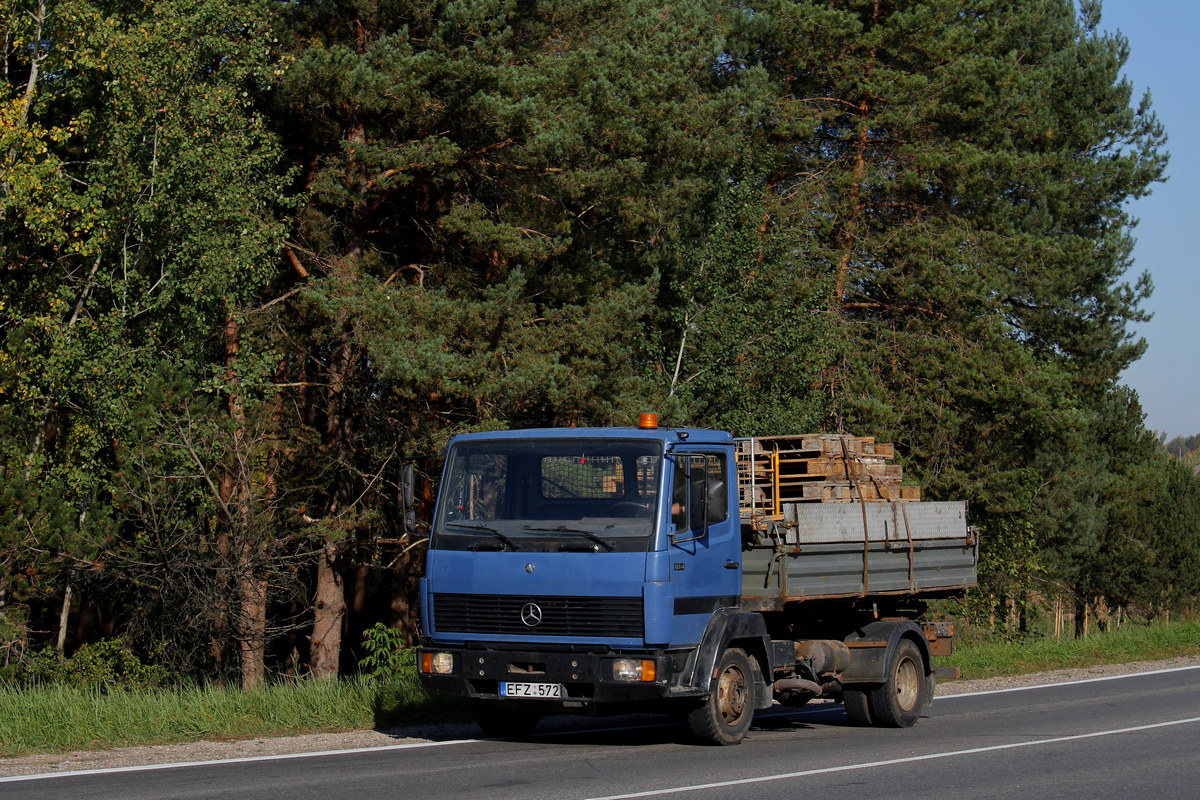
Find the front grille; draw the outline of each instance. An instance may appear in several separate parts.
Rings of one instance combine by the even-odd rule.
[[[438,593],[433,595],[433,618],[435,630],[442,633],[554,636],[641,638],[644,631],[642,598],[613,597],[523,596],[454,594]],[[529,626],[522,618],[522,612],[530,602],[537,605],[541,613],[541,622]]]

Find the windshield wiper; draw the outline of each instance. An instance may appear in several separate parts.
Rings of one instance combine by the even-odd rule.
[[[497,530],[488,526],[468,524],[453,522],[448,522],[444,527],[477,531],[490,534],[499,540],[514,551],[516,551],[520,549],[511,538]]]
[[[610,552],[615,550],[615,546],[604,539],[589,531],[580,529],[576,529],[564,526],[548,527],[543,527],[523,526],[523,530],[569,533],[572,533],[584,536],[596,544],[605,548]]]

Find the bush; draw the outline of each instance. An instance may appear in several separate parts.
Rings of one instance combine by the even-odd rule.
[[[17,668],[17,681],[24,685],[62,685],[105,692],[114,689],[146,689],[163,687],[169,682],[170,673],[161,666],[145,663],[120,640],[112,639],[80,647],[72,656],[64,658],[61,653],[49,647],[27,656]]]
[[[17,679],[26,648],[26,630],[23,624],[13,619],[11,612],[0,619],[0,684],[11,683]]]
[[[378,622],[365,631],[362,644],[365,654],[358,664],[363,672],[373,679],[381,681],[392,681],[415,668],[415,649],[406,647],[403,632]]]

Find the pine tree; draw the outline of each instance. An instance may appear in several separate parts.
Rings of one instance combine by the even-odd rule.
[[[281,82],[276,116],[301,164],[308,194],[289,248],[299,281],[289,311],[300,323],[288,326],[289,382],[300,385],[295,406],[318,449],[303,483],[320,487],[305,502],[325,551],[316,588],[313,669],[318,675],[336,675],[346,604],[345,576],[355,570],[360,586],[372,539],[391,524],[398,457],[438,449],[453,432],[471,428],[626,421],[654,394],[655,306],[667,245],[700,223],[695,209],[709,201],[743,130],[728,121],[744,100],[737,75],[722,77],[714,67],[722,51],[723,7],[696,1],[663,9],[644,2],[575,3],[456,2],[440,7],[399,2],[299,5],[283,17],[294,60]]]
[[[839,424],[895,439],[933,495],[975,498],[995,551],[1031,555],[1023,532],[1032,524],[1041,542],[1059,553],[1088,547],[1105,522],[1098,500],[1106,480],[1103,466],[1088,462],[1088,448],[1098,408],[1124,368],[1142,349],[1127,330],[1150,286],[1144,277],[1127,284],[1131,224],[1122,203],[1145,193],[1164,170],[1163,134],[1146,100],[1135,108],[1119,70],[1127,52],[1123,39],[1097,32],[1098,5],[1088,3],[1078,15],[1070,2],[906,2],[902,0],[852,0],[830,3],[781,3],[770,8],[772,25],[760,50],[783,90],[776,113],[763,128],[777,152],[773,184],[794,201],[789,215],[820,235],[809,264],[834,283],[829,305],[840,322],[845,354],[828,376]],[[1012,574],[1028,573],[1028,563],[1015,565]]]

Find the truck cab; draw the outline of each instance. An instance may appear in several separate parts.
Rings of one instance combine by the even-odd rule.
[[[740,525],[734,487],[732,436],[721,431],[653,428],[553,429],[463,435],[454,440],[448,450],[421,590],[423,635],[435,646],[421,653],[430,668],[420,673],[427,686],[471,698],[486,729],[519,732],[522,724],[493,724],[494,715],[523,720],[550,711],[603,711],[702,694],[685,671],[716,610],[737,608],[739,592]]]

